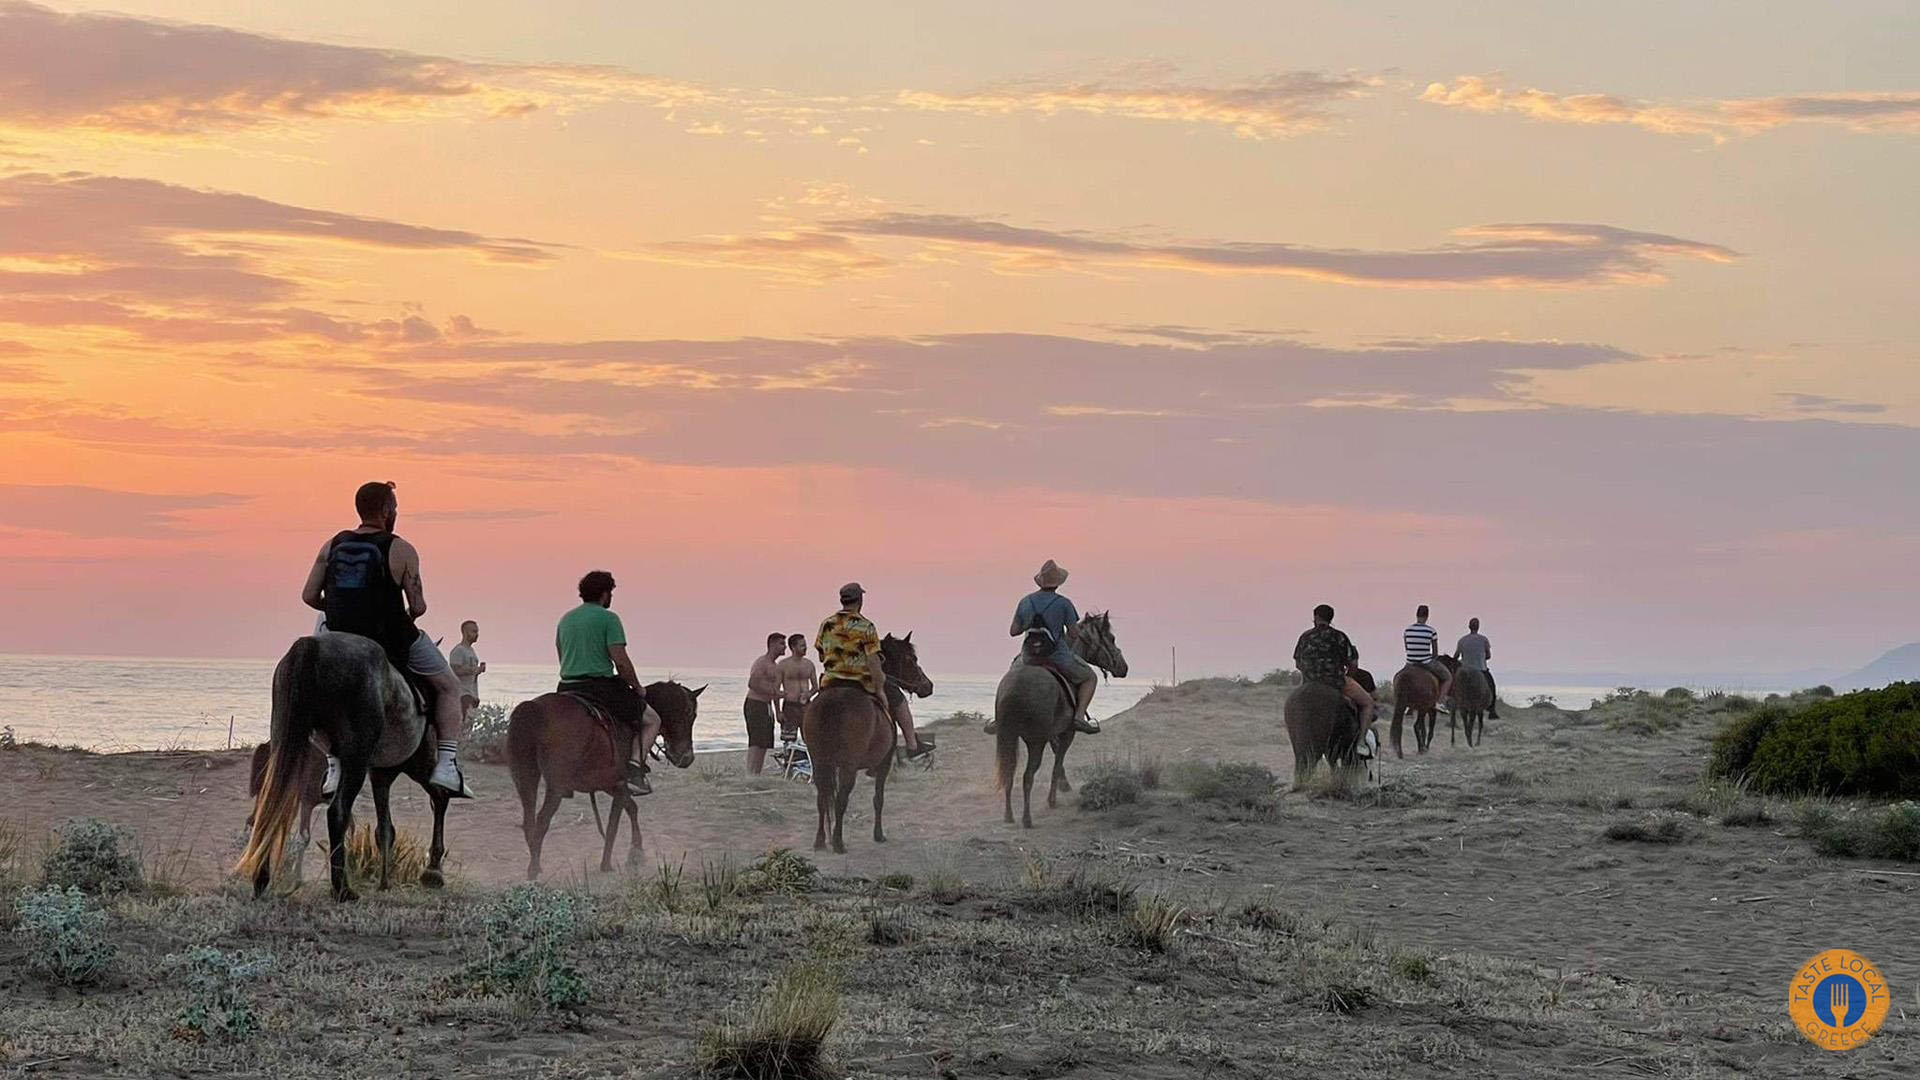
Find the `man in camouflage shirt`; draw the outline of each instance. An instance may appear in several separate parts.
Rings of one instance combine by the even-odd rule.
[[[1338,688],[1357,712],[1363,723],[1371,719],[1374,706],[1373,697],[1348,674],[1358,655],[1348,636],[1331,625],[1335,612],[1330,605],[1321,604],[1313,610],[1314,625],[1299,637],[1294,654],[1294,661],[1305,682],[1320,683]]]

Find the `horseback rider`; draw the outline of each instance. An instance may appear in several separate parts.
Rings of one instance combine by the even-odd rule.
[[[627,765],[627,788],[634,797],[652,794],[644,757],[658,735],[661,721],[657,712],[647,706],[643,687],[627,652],[627,640],[621,619],[609,609],[616,582],[609,572],[595,569],[582,577],[577,585],[581,603],[562,616],[556,628],[556,648],[560,668],[557,692],[575,695],[603,709],[614,722],[637,734],[637,741]]]
[[[1487,681],[1491,701],[1487,713],[1488,718],[1498,719],[1497,707],[1498,703],[1497,689],[1489,665],[1491,651],[1489,639],[1480,633],[1480,621],[1476,616],[1469,620],[1468,633],[1459,639],[1453,655],[1460,663],[1460,670],[1479,670]]]
[[[1437,631],[1428,624],[1429,610],[1427,604],[1417,606],[1415,623],[1405,629],[1403,636],[1407,666],[1423,668],[1437,679],[1436,708],[1438,712],[1450,712],[1448,700],[1453,680],[1453,670],[1441,660],[1437,644]]]
[[[1087,714],[1099,681],[1096,671],[1073,651],[1068,635],[1069,628],[1079,625],[1080,616],[1071,600],[1057,592],[1070,574],[1049,558],[1033,578],[1038,590],[1022,598],[1017,606],[1010,629],[1010,636],[1024,637],[1030,633],[1045,633],[1052,643],[1043,663],[1067,678],[1074,689],[1074,728],[1082,733],[1099,734],[1102,728]],[[1017,667],[1028,662],[1028,651],[1024,647],[1012,666]],[[984,731],[990,734],[998,732],[996,719],[985,724]]]
[[[900,729],[909,758],[919,758],[933,749],[932,736],[917,736],[905,693],[892,684],[884,672],[881,639],[875,625],[861,614],[865,590],[857,583],[848,583],[839,590],[841,609],[822,622],[814,642],[823,671],[818,686],[822,693],[834,683],[857,685],[872,697],[885,716]]]
[[[380,643],[390,662],[428,692],[431,720],[429,736],[437,741],[437,759],[428,783],[452,797],[474,798],[457,762],[457,740],[463,725],[462,688],[441,651],[415,621],[427,611],[417,550],[393,532],[397,517],[397,497],[392,483],[368,482],[357,489],[354,502],[361,524],[331,537],[320,550],[302,590],[303,603],[324,613],[325,631],[361,635]],[[328,760],[321,794],[330,800],[340,781],[340,763],[329,745],[320,746]]]
[[[1358,658],[1357,650],[1345,633],[1331,626],[1336,612],[1330,605],[1320,604],[1313,611],[1313,626],[1299,636],[1292,658],[1304,681],[1337,687],[1352,707],[1363,725],[1371,720],[1375,704],[1373,697],[1353,676]]]

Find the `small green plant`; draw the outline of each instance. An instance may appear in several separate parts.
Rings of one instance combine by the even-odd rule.
[[[1093,764],[1081,782],[1078,795],[1078,807],[1084,811],[1098,811],[1138,802],[1145,789],[1137,772],[1118,763],[1109,761],[1100,761]]]
[[[1729,827],[1764,827],[1773,823],[1774,819],[1764,804],[1757,802],[1738,803],[1725,812],[1720,819],[1721,825]]]
[[[27,968],[59,983],[75,987],[93,984],[102,977],[114,959],[115,948],[107,933],[108,915],[83,890],[71,885],[64,887],[52,886],[25,894],[20,900],[16,933],[25,939]]]
[[[585,902],[573,894],[551,890],[532,883],[513,886],[489,904],[484,917],[484,957],[470,971],[480,992],[510,994],[534,1012],[577,1008],[588,1000],[588,985],[568,954],[578,935]]]
[[[1391,955],[1389,965],[1394,976],[1407,982],[1419,984],[1430,983],[1435,980],[1436,973],[1430,956],[1426,952],[1410,949],[1395,950]]]
[[[1494,785],[1502,787],[1523,787],[1529,782],[1527,777],[1516,770],[1508,768],[1497,770],[1491,775],[1490,780]]]
[[[701,891],[707,912],[720,910],[730,900],[742,893],[742,874],[723,859],[721,863],[703,862],[701,873]]]
[[[788,848],[774,848],[740,874],[739,891],[748,894],[778,894],[791,895],[805,892],[813,888],[819,874],[817,866],[808,859]]]
[[[468,731],[461,743],[463,757],[473,761],[492,763],[503,763],[507,760],[506,737],[509,716],[505,706],[498,703],[484,703],[475,707],[469,714]]]
[[[877,906],[868,912],[868,942],[877,946],[896,946],[911,943],[917,936],[916,929],[897,906],[882,908]]]
[[[0,726],[0,750],[14,750],[18,748],[18,743],[14,728],[10,725]]]
[[[1800,814],[1798,825],[1817,852],[1830,856],[1876,858],[1920,863],[1920,802],[1904,801],[1879,809],[1859,809],[1840,815],[1824,804],[1809,804]]]
[[[956,871],[945,868],[937,868],[928,872],[923,879],[928,899],[943,905],[956,903],[966,897],[967,893],[965,882]]]
[[[1300,930],[1300,918],[1295,913],[1278,909],[1261,900],[1249,900],[1234,916],[1235,921],[1251,928],[1291,936],[1295,935]]]
[[[831,962],[819,957],[794,962],[782,971],[744,1020],[727,1020],[700,1033],[698,1061],[704,1075],[748,1080],[829,1080],[836,1075],[827,1054],[827,1041],[841,1017],[839,976]]]
[[[1124,944],[1156,953],[1166,953],[1172,950],[1180,929],[1190,916],[1186,908],[1174,903],[1161,894],[1155,893],[1139,899],[1122,919],[1121,939]]]
[[[54,847],[42,864],[43,884],[54,887],[72,887],[92,896],[110,896],[140,890],[142,883],[141,866],[132,851],[132,840],[126,830],[97,819],[88,818],[69,821],[61,827]]]
[[[1653,844],[1677,844],[1687,839],[1686,829],[1677,818],[1660,818],[1652,820],[1637,822],[1618,822],[1608,826],[1604,833],[1606,839],[1617,842],[1637,842]]]
[[[882,875],[876,883],[880,889],[898,892],[903,892],[911,890],[914,884],[913,875],[903,872],[893,872]]]
[[[193,1039],[238,1040],[254,1034],[261,1028],[245,985],[274,967],[274,956],[263,949],[249,953],[231,953],[209,946],[198,946],[186,953],[168,956],[163,965],[184,983],[190,995],[189,1004],[178,1014],[174,1031],[177,1037]]]

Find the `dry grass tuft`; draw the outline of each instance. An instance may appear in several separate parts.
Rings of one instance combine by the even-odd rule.
[[[794,962],[781,972],[744,1022],[726,1021],[701,1033],[698,1059],[703,1075],[751,1080],[827,1080],[836,1075],[827,1054],[827,1041],[842,1015],[837,974],[823,958]]]
[[[347,845],[347,866],[350,880],[359,883],[377,882],[380,874],[381,859],[372,824],[362,824],[349,834]],[[393,865],[389,882],[394,885],[417,885],[427,862],[427,854],[418,837],[408,830],[396,830]]]

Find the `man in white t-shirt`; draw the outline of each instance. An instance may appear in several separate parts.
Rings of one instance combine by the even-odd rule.
[[[477,621],[467,620],[461,624],[461,642],[449,652],[449,664],[461,687],[461,700],[463,715],[470,725],[472,711],[479,703],[478,676],[486,671],[487,665],[479,659],[472,646],[478,640],[479,632]]]

